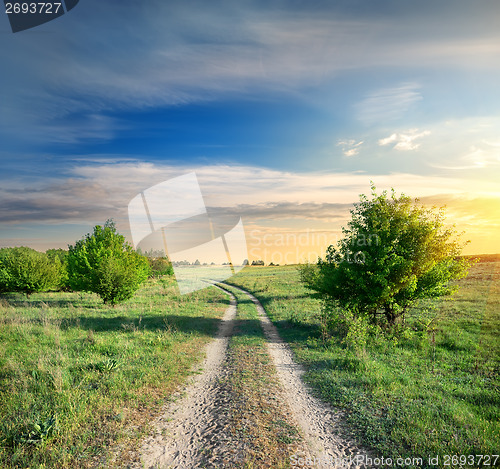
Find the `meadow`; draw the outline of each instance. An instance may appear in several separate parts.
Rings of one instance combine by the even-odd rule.
[[[27,298],[21,294],[3,294],[0,304],[0,467],[61,468],[114,467],[117,452],[121,453],[119,464],[127,464],[126,454],[132,455],[160,409],[189,374],[193,365],[203,357],[203,346],[213,338],[228,302],[227,296],[215,287],[180,296],[171,276],[148,281],[131,300],[114,307],[104,305],[96,295],[79,293],[36,293]],[[439,457],[441,467],[447,455],[498,455],[500,436],[500,340],[500,259],[491,257],[473,266],[468,277],[459,281],[460,289],[454,296],[420,305],[410,312],[405,331],[372,333],[363,346],[353,346],[322,334],[318,321],[322,306],[300,282],[297,266],[247,267],[228,282],[248,290],[260,299],[266,311],[307,371],[305,378],[315,394],[346,412],[346,436],[352,436],[384,457],[423,458],[418,467],[437,467],[427,462],[429,457]],[[264,350],[265,343],[251,304],[237,293],[240,302],[238,322],[228,351],[232,371],[227,383],[235,399],[231,423],[235,439],[248,449],[255,443],[247,463],[258,462],[261,451],[274,456],[276,465],[286,467],[286,456],[295,437],[291,428],[280,419],[278,407],[269,409],[274,375]],[[247,428],[239,424],[258,411],[258,426]],[[463,466],[450,460],[450,467],[482,467],[485,461]]]
[[[118,441],[123,449],[134,449],[149,427],[150,422],[169,396],[188,375],[193,364],[203,357],[203,346],[214,336],[221,317],[228,303],[227,296],[213,287],[188,295],[180,296],[171,277],[149,281],[130,301],[114,307],[105,306],[97,295],[76,293],[36,293],[27,298],[20,294],[5,294],[0,300],[0,451],[0,468],[40,468],[109,467],[113,455],[107,450]]]
[[[460,290],[453,296],[425,303],[412,310],[407,319],[408,329],[397,334],[382,331],[369,337],[365,345],[357,347],[344,344],[334,336],[325,338],[319,327],[317,318],[321,310],[321,301],[312,298],[300,281],[297,268],[293,266],[271,267],[250,267],[232,278],[230,282],[254,293],[262,303],[271,319],[277,326],[283,338],[290,343],[298,361],[308,369],[305,379],[316,394],[347,413],[348,432],[354,435],[359,441],[387,458],[423,458],[417,467],[437,467],[429,463],[429,457],[438,457],[442,468],[450,455],[485,455],[498,454],[500,449],[500,340],[500,258],[489,257],[473,266],[467,278],[459,281]],[[459,459],[449,459],[449,467],[481,467],[487,460],[469,459],[470,465],[461,466]]]

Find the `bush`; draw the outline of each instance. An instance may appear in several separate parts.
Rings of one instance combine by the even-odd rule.
[[[103,299],[104,303],[115,304],[129,299],[147,278],[149,273],[149,265],[146,258],[133,250],[133,249],[117,231],[113,221],[109,220],[102,226],[96,225],[92,234],[88,234],[81,240],[77,241],[74,246],[69,246],[68,261],[69,284],[74,291],[84,291],[97,293]]]
[[[167,257],[160,257],[158,258],[148,258],[149,265],[150,269],[150,277],[156,278],[167,275],[173,275],[174,271],[171,263]]]
[[[318,316],[320,331],[324,342],[328,342],[333,336],[341,342],[346,347],[356,350],[363,349],[367,342],[369,334],[373,331],[373,326],[369,324],[368,319],[364,316],[360,316],[349,310],[340,308],[333,302],[329,301],[324,301]]]
[[[63,274],[63,268],[58,258],[52,260],[44,253],[42,253],[28,247],[16,247],[14,248],[5,248],[0,250],[0,291],[24,292],[27,296],[35,292],[41,292],[51,290],[57,290],[61,285]]]

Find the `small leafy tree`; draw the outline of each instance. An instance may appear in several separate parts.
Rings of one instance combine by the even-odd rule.
[[[113,305],[131,298],[140,286],[148,277],[149,267],[147,259],[138,253],[126,242],[124,237],[118,233],[113,220],[108,220],[104,226],[95,226],[92,234],[88,234],[73,246],[69,246],[68,263],[69,284],[73,290],[79,291],[96,292],[105,302]]]
[[[46,253],[49,259],[53,262],[60,264],[60,291],[70,291],[69,278],[67,268],[67,263],[68,251],[63,249],[50,249],[46,251]]]
[[[148,259],[150,270],[150,277],[156,278],[167,275],[173,275],[174,271],[171,263],[167,257],[163,257],[153,258],[148,257]]]
[[[62,265],[58,259],[51,260],[46,254],[27,247],[16,247],[0,249],[0,291],[23,292],[28,296],[32,293],[58,289],[61,283],[62,275]]]
[[[457,258],[463,246],[458,240],[456,232],[444,225],[444,209],[435,210],[423,207],[404,194],[397,198],[394,189],[389,197],[386,191],[378,196],[372,184],[372,199],[361,194],[360,201],[351,212],[352,218],[347,228],[343,228],[344,237],[337,248],[333,246],[328,247],[325,258],[319,260],[315,266],[306,265],[301,268],[301,276],[304,283],[324,299],[330,312],[337,308],[349,317],[368,317],[372,323],[385,323],[392,325],[400,321],[411,306],[421,299],[451,294],[456,288],[450,281],[466,276],[470,264],[469,260]]]

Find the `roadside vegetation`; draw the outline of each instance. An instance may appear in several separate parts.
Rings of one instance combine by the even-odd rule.
[[[18,292],[23,293],[28,297],[33,293],[61,289],[63,282],[65,268],[59,257],[49,253],[43,253],[27,247],[16,247],[12,248],[4,248],[0,249],[0,293],[5,292]]]
[[[97,293],[102,298],[104,302],[113,305],[130,299],[147,278],[150,270],[147,258],[134,250],[132,246],[125,241],[125,237],[117,232],[114,222],[109,220],[102,226],[95,226],[92,234],[88,234],[74,245],[70,245],[67,259],[68,281],[69,285],[73,291],[81,291]]]
[[[497,455],[500,430],[500,257],[490,256],[480,260],[458,256],[461,246],[453,232],[444,228],[442,215],[413,206],[409,198],[373,194],[373,199],[361,198],[338,250],[329,247],[326,257],[314,265],[269,267],[254,263],[228,281],[256,295],[307,371],[305,378],[317,396],[346,412],[348,425],[362,443],[387,458],[423,458],[418,467],[435,467],[428,459],[439,457],[443,466],[447,455]],[[190,372],[191,366],[202,357],[203,347],[214,335],[228,301],[226,294],[213,287],[180,296],[167,258],[147,258],[131,248],[110,220],[65,250],[51,250],[44,254],[25,247],[0,249],[0,467],[60,468],[114,466],[117,441],[123,458],[133,454],[151,419]],[[228,420],[234,449],[244,467],[286,467],[290,453],[300,447],[300,441],[280,403],[276,379],[253,303],[236,291],[239,302],[238,321],[230,345],[225,386],[231,395]],[[461,467],[451,460],[449,467]]]
[[[348,422],[362,442],[386,457],[422,457],[427,468],[427,457],[439,455],[442,464],[444,455],[498,454],[500,435],[500,342],[500,258],[490,257],[472,266],[469,276],[456,281],[456,286],[460,287],[454,296],[425,302],[407,312],[405,330],[377,329],[361,344],[346,341],[342,334],[325,335],[321,325],[323,315],[321,300],[311,297],[310,292],[301,281],[297,266],[267,267],[250,267],[237,274],[230,282],[251,292],[258,297],[285,340],[289,342],[297,358],[308,369],[305,379],[319,397],[346,411]]]
[[[108,448],[117,441],[124,448],[133,449],[142,435],[146,434],[151,419],[169,396],[188,375],[192,365],[202,358],[203,346],[213,337],[228,302],[226,295],[213,287],[184,296],[179,295],[173,278],[168,276],[146,282],[133,298],[114,307],[104,305],[96,294],[64,292],[33,293],[28,297],[19,293],[4,293],[0,299],[0,444],[0,467],[60,468],[113,467]]]
[[[103,226],[99,225],[95,226],[92,233],[87,234],[73,245],[68,245],[69,250],[59,249],[50,249],[45,253],[26,247],[0,248],[0,293],[13,292],[24,293],[27,297],[36,292],[63,291],[78,291],[98,294],[105,304],[115,305],[131,298],[147,278],[159,278],[173,275],[173,268],[168,258],[161,252],[153,252],[147,255],[142,255],[140,250],[136,251],[126,241],[124,236],[117,232],[115,224],[109,219]]]
[[[302,281],[322,302],[323,311],[322,324],[325,334],[334,330],[348,341],[359,344],[364,341],[369,330],[379,327],[403,330],[407,311],[424,299],[437,298],[452,294],[457,288],[457,284],[451,281],[465,277],[471,264],[470,260],[459,256],[465,243],[453,229],[445,225],[444,209],[429,209],[404,195],[398,197],[393,189],[390,197],[386,191],[376,194],[376,188],[372,185],[371,199],[362,194],[351,212],[351,219],[342,230],[344,237],[337,248],[332,245],[328,247],[324,258],[319,258],[316,264],[306,264],[300,267]]]

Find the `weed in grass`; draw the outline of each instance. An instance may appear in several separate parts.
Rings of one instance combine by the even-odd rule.
[[[57,418],[55,414],[54,414],[44,419],[38,416],[34,422],[30,425],[31,429],[28,432],[20,434],[17,441],[22,444],[39,444],[45,440],[54,433],[57,423]]]

